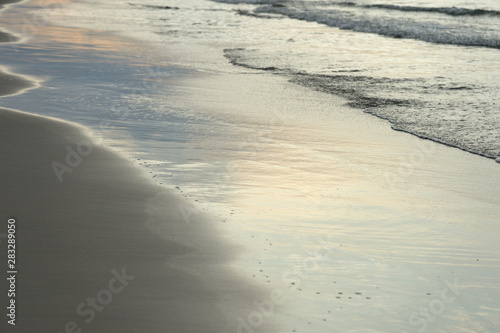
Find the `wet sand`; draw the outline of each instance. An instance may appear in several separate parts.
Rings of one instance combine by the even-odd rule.
[[[104,148],[93,145],[83,133],[84,129],[69,123],[10,110],[2,109],[0,113],[0,150],[4,159],[0,169],[0,183],[3,193],[1,203],[2,219],[15,218],[17,227],[17,279],[18,291],[16,297],[18,317],[14,332],[51,331],[63,331],[67,325],[94,332],[158,332],[162,331],[191,332],[236,330],[236,317],[260,292],[237,278],[225,265],[237,249],[219,238],[210,220],[200,214],[186,217],[181,199],[155,185],[125,158]]]
[[[13,42],[18,40],[17,37],[14,36],[8,33],[0,31],[0,43],[7,42]]]
[[[9,73],[6,71],[0,71],[0,97],[3,96],[12,95],[20,93],[27,89],[33,88],[38,85],[34,82],[17,75]]]
[[[213,220],[199,212],[192,213],[181,197],[155,184],[148,175],[127,158],[94,142],[88,129],[72,123],[0,107],[0,151],[2,155],[0,166],[0,209],[3,228],[0,241],[5,245],[8,220],[16,223],[16,239],[15,270],[15,295],[7,297],[6,283],[2,283],[2,300],[15,300],[15,311],[4,310],[1,332],[161,332],[214,332],[235,331],[239,328],[237,318],[248,313],[255,298],[265,292],[240,278],[227,266],[239,249],[219,234]],[[14,95],[37,86],[37,82],[6,72],[0,72],[0,96]],[[7,276],[7,260],[2,260],[3,282]],[[15,2],[2,0],[1,5]],[[7,311],[16,315],[6,318]]]
[[[169,95],[165,106],[188,100],[189,111],[219,115],[231,125],[236,118],[237,130],[219,138],[211,122],[209,140],[195,135],[192,144],[232,163],[231,183],[240,195],[228,198],[235,213],[226,224],[231,235],[246,249],[235,263],[238,272],[284,292],[288,301],[275,309],[285,325],[276,330],[261,326],[255,332],[409,331],[428,326],[428,331],[474,331],[495,326],[498,294],[498,188],[497,165],[492,161],[391,130],[385,122],[338,106],[339,102],[269,76],[225,73],[198,75],[165,86],[186,94],[173,98]],[[19,327],[26,331],[39,326],[63,333],[65,325],[93,332],[126,331],[251,332],[236,322],[240,316],[246,319],[257,309],[248,306],[255,300],[269,299],[269,295],[239,279],[226,265],[239,250],[229,244],[206,216],[190,215],[191,223],[186,224],[179,208],[189,209],[180,198],[159,188],[118,154],[94,146],[90,155],[65,161],[69,151],[78,152],[78,144],[86,139],[78,126],[38,117],[24,119],[18,114],[1,129],[17,128],[7,134],[17,143],[4,146],[3,151],[17,147],[17,155],[4,155],[15,161],[6,166],[5,188],[20,202],[16,205],[10,197],[5,216],[18,218],[20,263],[27,262],[19,275],[20,304]],[[54,160],[73,169],[63,174],[61,184],[52,168]],[[210,174],[195,167],[193,173],[210,181]],[[122,269],[134,279],[120,285]],[[423,309],[442,316],[428,318],[416,311]],[[287,116],[285,126],[277,121],[283,108]],[[92,312],[88,297],[102,303]],[[253,150],[243,150],[240,143],[248,143]],[[167,147],[167,160],[176,151]],[[217,195],[226,186],[216,183]],[[323,254],[320,261],[310,249]],[[249,122],[242,115],[256,115]],[[189,184],[182,183],[185,196]],[[185,150],[190,159],[194,150]],[[266,325],[275,318],[265,317]],[[446,308],[431,308],[442,303]],[[47,131],[33,129],[42,125]],[[28,226],[21,230],[21,220]],[[446,300],[440,300],[444,289]],[[59,74],[66,75],[64,66]]]

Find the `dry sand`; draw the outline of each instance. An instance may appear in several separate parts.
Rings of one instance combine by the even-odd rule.
[[[81,128],[64,122],[5,109],[0,110],[0,148],[3,158],[0,167],[2,195],[0,203],[3,221],[14,216],[17,222],[17,323],[14,332],[64,332],[65,326],[88,332],[213,332],[236,331],[237,316],[246,314],[245,304],[249,305],[259,293],[224,267],[235,249],[218,238],[209,220],[201,214],[191,216],[188,225],[180,212],[182,200],[154,185],[126,159],[104,148],[90,145]],[[70,168],[72,172],[63,174],[61,183],[52,168],[54,160]],[[72,149],[81,157],[65,160]],[[90,302],[92,298],[98,299],[94,311]]]

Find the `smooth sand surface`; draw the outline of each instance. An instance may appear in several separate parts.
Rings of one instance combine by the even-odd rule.
[[[199,74],[176,84],[172,76],[164,90],[186,95],[167,94],[160,110],[177,108],[221,120],[234,128],[217,127],[222,122],[208,122],[209,135],[194,135],[181,152],[196,163],[194,152],[204,149],[217,162],[227,162],[229,168],[216,179],[213,193],[235,193],[225,199],[235,212],[225,225],[246,249],[239,260],[239,271],[258,283],[283,291],[289,301],[275,309],[287,326],[277,332],[416,331],[426,324],[428,332],[492,331],[484,318],[498,313],[498,208],[499,188],[498,165],[488,160],[391,130],[386,122],[340,106],[336,98],[312,92],[270,75],[230,74]],[[68,130],[69,137],[41,134],[43,141],[26,134],[34,132],[28,125],[17,139],[16,149],[31,149],[16,154],[17,182],[32,191],[27,184],[37,184],[37,190],[28,197],[14,185],[2,186],[23,202],[1,210],[30,226],[19,232],[20,263],[33,266],[19,271],[21,300],[30,307],[19,312],[19,326],[49,328],[51,332],[63,332],[66,324],[73,321],[85,332],[135,331],[140,332],[224,331],[237,332],[236,310],[249,309],[242,317],[247,320],[256,308],[248,309],[248,303],[269,298],[253,290],[224,267],[233,248],[223,247],[211,228],[196,223],[185,225],[176,208],[177,198],[139,181],[140,175],[118,156],[96,149],[59,183],[50,165],[54,160],[65,163],[67,141],[74,150],[81,137]],[[136,278],[88,323],[87,297],[104,297],[113,273],[122,269]],[[417,313],[439,303],[442,290],[455,281],[460,287],[467,288],[432,321]],[[195,177],[180,177],[185,196],[193,178],[205,180],[195,189],[203,194],[212,174],[194,167]],[[164,158],[169,161],[175,150],[166,144]],[[29,216],[21,216],[34,202],[38,205]],[[168,138],[182,141],[173,130]],[[40,156],[24,157],[41,148]],[[143,134],[159,133],[146,126]],[[310,250],[322,252],[321,262]],[[190,169],[184,164],[175,175]],[[54,143],[40,145],[51,136]],[[58,67],[60,77],[67,67]],[[211,222],[197,216],[199,223]],[[14,99],[30,98],[28,93]],[[161,52],[162,60],[171,53]],[[29,249],[27,260],[21,254]],[[256,332],[272,331],[261,327]],[[87,311],[79,316],[76,309]],[[265,324],[275,317],[265,317]],[[67,98],[59,89],[59,97]]]
[[[1,31],[0,32],[0,43],[7,42],[14,42],[18,40],[18,38],[8,33]]]
[[[123,156],[95,144],[85,133],[86,129],[78,125],[8,109],[0,109],[0,151],[2,158],[0,165],[0,213],[6,233],[8,219],[16,219],[16,326],[8,324],[7,309],[2,316],[1,332],[218,332],[238,331],[238,316],[246,316],[252,309],[254,299],[264,292],[238,277],[227,265],[238,249],[218,234],[212,220],[197,211],[192,215],[183,199],[152,183],[152,179]],[[37,86],[36,82],[4,71],[0,72],[0,96],[12,95]],[[0,42],[12,41],[12,35],[0,32]],[[6,255],[2,261],[2,281],[6,280]],[[2,298],[7,305],[6,284],[2,282]],[[13,3],[18,1],[0,1],[0,6]],[[6,244],[5,234],[1,233],[0,243]],[[266,330],[271,326],[267,323],[260,328]]]
[[[36,87],[36,83],[20,76],[5,72],[0,70],[0,97],[10,95],[16,94],[28,89]]]
[[[235,332],[239,313],[249,313],[246,309],[260,292],[237,278],[224,266],[236,250],[218,238],[209,220],[201,214],[191,216],[188,224],[181,213],[182,201],[160,187],[150,184],[151,180],[122,156],[98,146],[91,146],[81,127],[60,121],[5,109],[0,109],[0,150],[2,154],[0,185],[2,189],[0,209],[4,223],[13,216],[17,222],[17,323],[14,332],[64,332],[66,327],[87,332]],[[54,160],[69,167],[73,172],[63,174],[61,183],[52,168]],[[69,151],[79,152],[78,146],[82,155],[66,161]],[[116,275],[131,276],[120,282]],[[91,303],[93,297],[98,302],[93,311]],[[8,326],[4,320],[0,326]]]

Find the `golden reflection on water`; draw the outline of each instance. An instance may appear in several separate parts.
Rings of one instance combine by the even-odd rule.
[[[225,160],[230,181],[218,186],[229,193],[229,202],[240,214],[241,222],[249,232],[263,233],[281,241],[275,242],[293,246],[295,240],[301,239],[300,246],[313,246],[315,238],[329,235],[349,246],[349,252],[392,261],[403,260],[408,263],[425,263],[438,266],[454,265],[469,261],[479,252],[461,253],[460,248],[477,249],[482,255],[488,246],[478,245],[471,235],[491,227],[498,215],[498,207],[490,211],[486,192],[496,193],[500,190],[495,184],[478,189],[476,184],[498,172],[495,165],[483,163],[484,173],[470,174],[476,168],[479,157],[391,130],[387,123],[354,110],[344,108],[338,99],[291,85],[283,80],[247,75],[242,79],[246,86],[234,83],[228,74],[223,76],[207,75],[196,82],[190,82],[191,90],[184,90],[198,97],[192,103],[200,103],[200,112],[212,114],[213,122],[222,129],[193,132],[193,145],[215,155],[207,159]],[[461,160],[461,168],[450,169],[450,162]],[[286,108],[285,118],[280,122],[276,114]],[[478,215],[485,219],[478,222]],[[305,234],[310,238],[303,242]]]
[[[118,37],[97,31],[72,27],[58,26],[54,21],[62,10],[63,6],[72,2],[68,0],[36,0],[29,3],[32,6],[37,6],[41,7],[37,10],[27,12],[15,7],[8,10],[9,20],[9,29],[18,34],[22,37],[30,39],[30,45],[43,44],[45,48],[50,47],[51,43],[64,43],[67,48],[77,50],[93,50],[105,52],[115,52],[116,56],[123,52],[130,53],[141,45],[136,41],[133,43],[122,37]],[[67,16],[69,7],[64,7]],[[72,15],[78,17],[78,12]],[[24,44],[27,40],[21,40]]]
[[[127,52],[132,47],[132,43],[127,43],[127,41],[121,38],[100,35],[100,33],[78,28],[56,27],[47,26],[49,27],[44,27],[36,31],[37,34],[37,38],[42,38],[51,42],[55,42],[64,43],[75,50],[90,50],[114,52]]]
[[[228,110],[223,117],[228,127],[219,133],[210,127],[207,136],[193,135],[193,144],[213,155],[211,160],[227,162],[228,183],[220,185],[231,188],[231,197],[227,199],[238,215],[228,222],[245,224],[237,241],[245,242],[242,232],[255,237],[248,242],[251,252],[246,259],[265,262],[255,271],[265,270],[266,278],[284,289],[288,287],[281,278],[285,270],[297,267],[307,270],[303,261],[311,256],[308,251],[331,245],[331,251],[323,251],[327,258],[298,282],[311,286],[301,297],[314,300],[307,309],[300,308],[301,316],[309,311],[311,317],[327,309],[337,311],[340,304],[348,311],[347,320],[369,318],[375,321],[378,316],[398,318],[400,308],[408,307],[409,314],[415,307],[415,300],[425,296],[429,290],[442,288],[435,276],[457,269],[468,279],[483,282],[478,270],[499,268],[497,246],[481,245],[474,238],[475,224],[470,235],[451,223],[467,224],[466,215],[476,219],[480,214],[461,215],[462,209],[479,210],[489,208],[484,203],[485,194],[478,196],[471,189],[475,183],[450,169],[449,175],[435,163],[446,148],[426,155],[406,169],[402,164],[418,150],[417,139],[406,140],[387,129],[388,125],[372,118],[365,122],[364,115],[350,118],[348,109],[344,115],[338,102],[319,94],[281,82],[275,86],[266,80],[253,83],[251,76],[235,79],[240,85],[231,86],[229,75],[225,75],[222,83],[204,77],[198,88],[191,88],[190,97],[195,96],[200,107],[196,112]],[[134,52],[137,45],[112,36],[103,37],[99,32],[82,29],[40,25],[33,27],[33,49],[40,42],[46,50],[53,42],[62,43],[74,51],[88,50],[122,52]],[[285,110],[284,115],[293,119],[283,125],[262,121],[270,110]],[[356,295],[356,291],[372,298],[345,299],[332,302],[339,295]],[[473,208],[459,193],[467,193],[480,199]],[[448,169],[454,157],[462,155],[453,153],[446,156],[443,166]],[[472,170],[472,159],[463,158],[464,172]],[[205,164],[197,162],[189,165],[201,173]],[[62,1],[35,1],[41,6]],[[22,19],[15,28],[20,31],[24,28]],[[463,180],[463,184],[450,184],[457,179]],[[134,141],[129,137],[120,137],[121,141]],[[489,287],[497,291],[499,285]],[[343,321],[340,314],[335,320]],[[257,117],[244,117],[251,113]]]

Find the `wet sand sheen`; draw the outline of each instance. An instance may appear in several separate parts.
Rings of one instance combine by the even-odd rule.
[[[9,42],[13,42],[18,41],[18,38],[15,36],[6,32],[0,30],[0,43]],[[7,4],[8,5],[16,3],[21,2],[21,0],[0,0],[0,11],[4,10]]]
[[[37,86],[36,82],[31,81],[20,76],[3,71],[0,70],[0,97],[5,96],[17,94],[22,92],[28,89],[34,88]]]
[[[154,185],[124,158],[110,151],[92,144],[82,133],[82,128],[60,121],[5,109],[0,109],[0,148],[5,162],[0,165],[0,185],[4,192],[1,202],[4,221],[12,217],[17,220],[18,286],[17,300],[19,317],[15,331],[30,333],[35,326],[42,331],[61,331],[68,325],[97,332],[148,332],[163,331],[190,332],[235,330],[236,317],[248,313],[245,309],[261,291],[238,279],[225,265],[236,250],[219,239],[209,220],[201,214],[191,217],[187,225],[181,211],[182,201],[160,187]],[[71,169],[58,178],[53,168],[54,160]]]
[[[35,232],[26,229],[22,232],[29,236],[29,241],[41,235],[42,239],[36,239],[34,247],[28,251],[33,258],[25,260],[31,265],[41,262],[35,269],[30,270],[30,288],[24,297],[26,304],[35,299],[35,304],[26,309],[31,311],[33,327],[36,323],[32,318],[38,318],[49,328],[49,321],[54,322],[54,331],[63,331],[64,326],[72,321],[84,331],[113,331],[117,330],[134,331],[202,331],[201,327],[204,323],[203,331],[222,331],[227,319],[232,332],[238,331],[234,319],[239,317],[230,310],[245,308],[246,305],[253,301],[250,297],[251,291],[243,292],[250,287],[244,282],[232,277],[232,272],[224,267],[234,249],[229,246],[223,246],[222,240],[218,238],[211,228],[203,227],[208,221],[205,217],[193,215],[200,224],[196,224],[194,220],[186,225],[178,210],[182,205],[178,198],[154,186],[146,185],[152,180],[144,178],[142,183],[138,178],[142,178],[139,172],[128,166],[128,162],[115,154],[93,148],[89,156],[82,156],[81,163],[74,156],[72,163],[79,164],[61,176],[64,182],[60,183],[51,166],[55,160],[67,166],[68,146],[77,153],[80,142],[81,155],[86,155],[86,146],[81,144],[81,140],[89,140],[79,134],[80,129],[71,125],[64,130],[65,123],[61,123],[60,131],[53,129],[56,123],[40,122],[42,118],[32,118],[34,126],[44,125],[53,136],[41,134],[42,140],[35,138],[17,137],[12,133],[8,134],[17,140],[26,138],[17,155],[9,155],[19,162],[10,167],[21,172],[15,181],[19,184],[37,183],[42,180],[46,182],[47,186],[41,186],[34,195],[30,195],[24,205],[20,203],[12,214],[21,221],[19,217],[27,204],[36,203],[38,211],[31,212],[29,217],[23,216],[23,220],[32,228],[37,227]],[[346,113],[348,121],[325,122],[324,127],[319,127],[321,134],[316,133],[318,128],[313,126],[311,131],[295,132],[291,126],[284,127],[287,131],[277,132],[280,145],[276,145],[279,149],[269,151],[268,158],[264,158],[269,146],[257,146],[259,158],[248,159],[239,165],[241,184],[248,184],[261,191],[277,185],[278,190],[288,186],[291,191],[270,191],[270,195],[260,195],[254,202],[245,199],[245,208],[254,204],[256,213],[264,217],[257,218],[248,224],[252,228],[266,233],[265,247],[260,248],[257,235],[248,236],[248,248],[256,251],[240,262],[240,274],[247,268],[254,269],[254,280],[261,278],[264,284],[275,283],[279,289],[288,290],[291,285],[284,284],[282,272],[292,266],[297,257],[300,265],[300,248],[307,242],[294,242],[292,237],[285,235],[282,227],[288,227],[290,232],[301,237],[303,233],[313,233],[315,227],[326,235],[328,231],[337,250],[330,253],[330,262],[320,264],[328,274],[323,278],[303,278],[293,282],[295,287],[303,280],[313,287],[312,297],[304,296],[305,302],[294,300],[290,301],[291,307],[296,307],[297,311],[286,313],[288,325],[297,325],[304,317],[303,325],[297,331],[332,332],[326,325],[335,325],[338,330],[347,330],[355,325],[356,329],[376,330],[377,321],[380,332],[389,330],[387,323],[405,330],[413,325],[407,321],[410,314],[420,306],[429,304],[430,291],[435,296],[436,284],[438,289],[443,287],[442,281],[438,279],[446,269],[442,269],[424,284],[413,283],[416,277],[430,277],[428,267],[436,262],[451,266],[458,262],[472,261],[470,266],[485,262],[496,262],[497,247],[490,247],[491,254],[480,256],[478,250],[468,252],[467,244],[454,228],[436,227],[413,216],[392,213],[391,207],[396,206],[392,199],[376,185],[388,185],[378,180],[376,176],[392,170],[393,175],[401,176],[397,171],[399,166],[396,152],[405,157],[412,156],[412,149],[417,149],[416,138],[406,140],[391,130],[389,137],[394,139],[381,140],[387,132],[378,132],[372,128],[377,128],[371,118],[364,124]],[[186,84],[185,90],[191,92],[189,98],[194,100],[189,106],[199,103],[201,112],[215,106],[213,112],[220,112],[227,109],[230,116],[248,113],[243,111],[254,110],[267,113],[271,110],[280,110],[281,106],[268,108],[274,103],[262,102],[266,95],[263,91],[270,92],[276,90],[288,91],[284,98],[296,103],[297,98],[289,98],[297,90],[269,78],[251,79],[246,74],[239,77],[225,73],[218,78],[204,76],[192,77]],[[448,179],[461,179],[465,177],[441,177],[440,175],[450,173],[449,168],[457,161],[470,167],[463,167],[463,170],[477,170],[475,157],[464,157],[458,154],[444,154],[445,148],[436,148],[440,153],[432,154],[441,157],[442,163],[432,164],[429,150],[425,150],[426,154],[420,164],[416,163],[417,174],[421,169],[430,171],[423,173],[425,183],[434,184],[437,180],[441,194],[443,188],[455,190],[455,186],[450,187]],[[329,188],[328,184],[336,184],[330,189],[344,191],[342,195],[336,195],[328,223],[313,225],[307,221],[301,223],[300,219],[311,217],[303,212],[313,212],[309,206],[308,210],[300,211],[301,206],[292,201],[295,214],[286,215],[287,211],[277,211],[281,204],[287,205],[285,193],[296,195],[296,189],[315,190],[307,193],[307,200],[302,200],[307,204],[311,203],[316,207],[326,206]],[[305,156],[304,161],[318,161],[318,157],[310,158],[314,150],[300,150],[302,138],[314,139],[325,144],[325,151],[331,151],[331,155],[322,165],[332,165],[332,168],[318,169],[317,164],[313,168],[301,163],[301,157]],[[278,167],[273,175],[266,166],[273,165],[277,160],[282,164],[313,171],[299,174],[298,181],[293,178],[285,179],[284,168]],[[448,201],[442,199],[426,206],[418,206],[415,210],[417,216],[440,213],[439,207],[449,206]],[[102,299],[111,292],[112,300],[99,313],[96,309],[94,318],[87,303],[87,297]],[[480,286],[489,276],[496,276],[488,272],[460,275],[460,285],[471,282]],[[208,140],[195,140],[195,145],[207,145],[207,151],[219,152],[212,147],[221,146],[209,144],[216,141],[213,130]],[[37,149],[43,150],[46,156],[51,148],[55,154],[42,161],[41,157],[25,159],[24,155],[35,154]],[[428,195],[422,190],[418,189],[410,196],[402,195],[403,202],[407,198],[411,206],[415,206],[415,198]],[[120,285],[116,275],[122,276],[124,268],[127,275],[134,276],[120,292],[112,292],[119,290]],[[480,206],[468,201],[463,205],[465,213],[485,206],[482,199]],[[43,169],[44,178],[32,176],[27,182],[21,175],[36,172]],[[362,307],[350,308],[351,297],[364,302]],[[470,192],[467,181],[457,189],[475,196],[476,191]],[[235,158],[227,160],[241,161],[240,156],[245,154],[240,148],[231,150],[237,153]],[[262,296],[258,291],[253,295],[257,301],[269,298],[269,293]],[[412,270],[411,263],[426,263],[421,270]],[[307,294],[309,289],[301,285],[294,293]],[[282,250],[279,257],[274,250],[282,244],[291,244]],[[296,111],[311,109],[297,102]],[[243,141],[240,136],[235,140],[227,140],[226,136],[224,141],[230,141],[237,145]],[[249,209],[245,209],[245,214],[240,218],[248,221],[250,216]],[[380,223],[386,219],[403,220],[407,223],[394,222]],[[406,183],[407,178],[402,177],[401,185],[414,185],[419,182]],[[273,220],[274,215],[287,223],[280,225]],[[242,99],[242,91],[250,91],[248,100]],[[312,98],[310,93],[297,93],[295,96]],[[255,307],[240,316],[246,318],[255,311]],[[52,140],[57,147],[53,149],[51,144],[41,144],[45,140]],[[235,233],[235,238],[244,245],[241,234]],[[475,219],[471,219],[470,228],[477,228]],[[32,167],[21,166],[26,161],[32,161]],[[272,259],[262,267],[260,259]],[[332,182],[324,181],[326,175],[332,175]],[[484,216],[489,217],[494,211],[485,210]],[[33,127],[25,126],[25,132],[33,132]],[[170,97],[165,105],[172,106],[174,102]],[[273,101],[280,102],[274,97],[280,94],[269,94]],[[15,191],[15,186],[11,184],[4,188]],[[470,292],[468,298],[477,297],[478,293]],[[98,150],[101,158],[91,159]],[[334,103],[317,111],[329,110]],[[307,117],[303,117],[300,122],[309,124]],[[268,206],[275,211],[262,213]],[[480,192],[490,187],[482,186],[476,190]],[[260,326],[259,331],[265,332],[272,331]],[[378,284],[376,290],[369,289],[375,282]],[[429,241],[415,245],[421,238]],[[257,130],[246,132],[263,133],[256,125]],[[427,204],[430,200],[418,200],[419,203]],[[444,278],[453,283],[454,276]],[[310,119],[310,124],[315,126],[315,119]],[[11,215],[11,209],[7,206],[6,211]],[[458,257],[464,259],[459,261],[451,260]],[[270,253],[269,257],[263,255],[264,251]],[[367,171],[371,171],[368,176],[362,177]],[[360,133],[365,134],[360,138],[355,138]],[[67,301],[60,293],[66,293]],[[43,250],[38,254],[34,248]],[[451,210],[447,208],[444,213],[448,214]],[[361,163],[361,159],[366,159],[367,163]],[[474,320],[463,319],[464,323]],[[20,201],[21,194],[15,194]],[[362,201],[375,204],[370,206]],[[239,93],[231,93],[233,88]],[[371,180],[368,187],[366,179]],[[362,292],[363,298],[356,293]],[[237,301],[228,302],[236,297]],[[167,157],[171,157],[172,148]],[[64,67],[59,70],[64,74]],[[477,162],[481,167],[484,162]],[[314,172],[316,177],[309,177]],[[459,215],[453,212],[452,217]],[[47,315],[51,320],[44,319]],[[210,128],[215,128],[210,122]],[[481,279],[475,279],[479,274]],[[226,306],[221,305],[225,300]],[[268,126],[261,129],[268,130]],[[324,190],[323,194],[317,190]],[[291,261],[284,261],[290,257]],[[259,258],[258,265],[255,258]],[[23,283],[28,284],[26,278]],[[311,321],[314,327],[309,326]],[[62,112],[60,118],[65,116]]]
[[[0,205],[3,220],[16,219],[16,262],[17,276],[15,327],[4,321],[0,325],[17,332],[45,331],[50,332],[164,332],[236,331],[237,317],[250,313],[253,300],[264,292],[238,277],[227,265],[238,250],[219,235],[210,218],[198,212],[186,219],[183,200],[161,187],[155,186],[147,175],[123,156],[96,144],[86,133],[86,128],[52,118],[38,116],[15,110],[0,108],[0,149],[3,158],[0,164],[0,186],[2,190]],[[0,96],[14,95],[37,86],[35,82],[5,71],[0,73]],[[0,33],[0,42],[12,41],[11,35]],[[13,3],[18,1],[0,1],[0,6]]]
[[[31,88],[36,87],[36,83],[17,75],[12,74],[0,68],[0,97],[2,96],[11,95],[22,92],[24,90]],[[16,42],[18,39],[17,37],[9,33],[2,31],[0,26],[0,43]],[[19,2],[19,0],[0,0],[0,15],[1,17],[1,12],[5,9],[5,5],[12,4]]]

